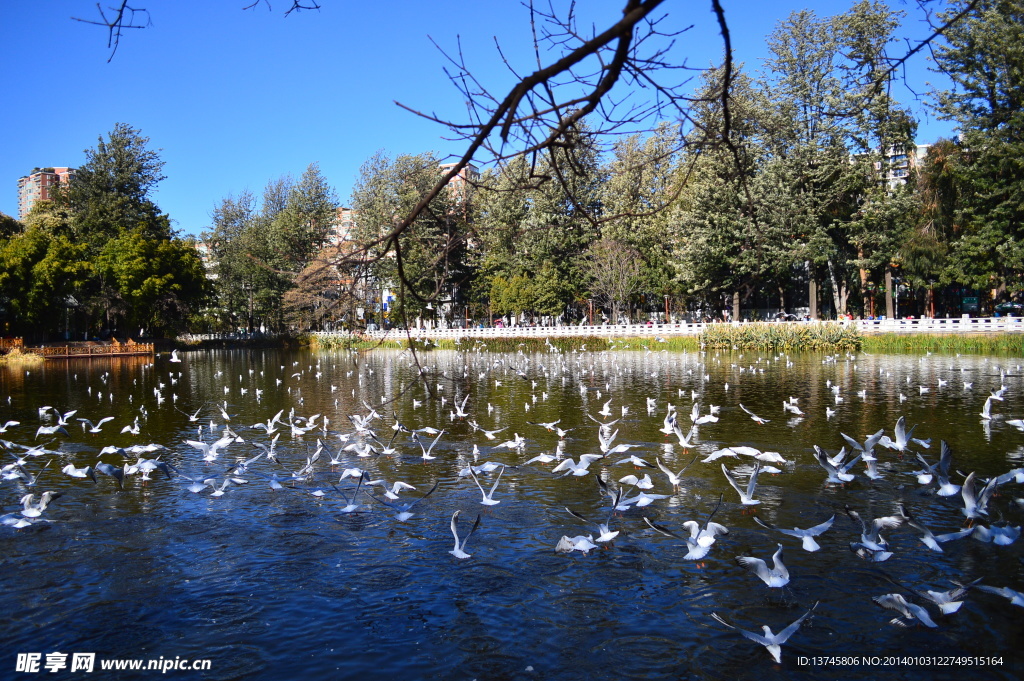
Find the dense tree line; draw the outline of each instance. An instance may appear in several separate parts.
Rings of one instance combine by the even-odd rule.
[[[23,223],[4,216],[0,221],[0,321],[5,335],[19,335],[35,340],[115,335],[119,338],[169,334],[185,328],[194,314],[204,305],[209,291],[207,277],[192,241],[179,238],[172,230],[170,220],[151,199],[151,193],[163,176],[160,155],[147,147],[148,139],[127,124],[117,124],[105,139],[101,136],[95,149],[85,150],[86,159],[70,183],[58,187],[53,200],[36,202]]]
[[[350,199],[357,225],[345,244],[332,251],[317,250],[317,229],[326,222],[333,197],[312,166],[300,183],[271,183],[258,210],[251,195],[227,199],[215,210],[213,240],[220,267],[220,305],[238,320],[255,314],[262,324],[316,326],[380,312],[383,292],[393,292],[392,318],[518,315],[579,320],[597,311],[612,320],[672,309],[717,314],[724,309],[809,307],[828,314],[891,315],[894,289],[916,297],[917,314],[959,313],[960,293],[978,290],[1002,300],[1023,290],[1024,237],[1021,233],[1022,125],[1020,76],[1024,62],[1020,0],[985,3],[951,28],[935,54],[936,66],[952,77],[954,89],[933,95],[937,115],[956,121],[962,134],[956,141],[938,139],[902,184],[883,179],[915,150],[916,121],[889,93],[897,70],[889,53],[903,14],[878,1],[862,0],[840,15],[822,18],[807,10],[792,13],[768,38],[769,57],[759,72],[740,65],[705,71],[685,123],[661,124],[651,134],[624,136],[605,154],[585,121],[572,123],[551,147],[489,168],[471,188],[451,187],[437,195],[406,230],[393,230],[443,174],[432,154],[372,157],[363,167]],[[961,1],[950,6],[950,17],[967,6]],[[322,206],[317,217],[299,205]]]

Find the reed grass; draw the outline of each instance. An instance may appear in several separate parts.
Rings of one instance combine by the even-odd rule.
[[[855,327],[839,324],[816,323],[788,324],[765,322],[738,324],[714,324],[707,326],[698,338],[701,347],[711,349],[751,349],[781,351],[817,350],[830,352],[856,350],[861,348],[864,338]]]
[[[23,367],[33,367],[45,364],[45,358],[41,355],[29,352],[24,352],[19,348],[14,348],[5,354],[0,354],[0,364],[8,366]]]
[[[861,350],[871,353],[906,353],[939,352],[971,354],[1024,354],[1024,334],[1000,333],[998,334],[876,334],[864,336]]]

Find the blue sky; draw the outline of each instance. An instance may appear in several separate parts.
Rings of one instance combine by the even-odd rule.
[[[453,51],[460,42],[466,58],[487,85],[500,92],[510,81],[493,44],[496,37],[506,56],[523,73],[534,68],[527,11],[515,0],[448,0],[362,3],[321,0],[322,10],[283,16],[289,0],[277,0],[243,12],[250,0],[147,0],[152,25],[143,30],[128,31],[110,64],[104,29],[71,20],[71,16],[95,18],[94,0],[6,0],[0,4],[0,88],[6,103],[0,110],[0,212],[17,215],[17,179],[37,166],[79,166],[87,149],[121,121],[141,130],[166,163],[156,200],[183,234],[197,234],[209,225],[209,212],[222,197],[249,189],[258,194],[269,180],[285,174],[296,176],[315,161],[345,204],[361,164],[379,149],[394,154],[433,151],[442,156],[460,151],[459,145],[445,140],[445,129],[395,106],[394,101],[457,120],[466,112],[463,100],[444,74],[445,58],[430,41]],[[790,0],[723,0],[737,58],[756,68],[765,54],[764,37],[793,10],[809,8],[824,16],[844,10],[847,4]],[[720,59],[721,42],[709,2],[668,1],[665,5],[672,27],[694,26],[677,40],[673,56],[699,67]],[[620,12],[622,0],[588,0],[579,4],[603,27]],[[952,131],[949,123],[922,118],[918,139],[926,143]],[[920,58],[907,73],[917,92],[926,92],[925,80],[935,80]],[[910,36],[925,34],[914,16],[905,29]],[[896,95],[925,114],[907,92]]]

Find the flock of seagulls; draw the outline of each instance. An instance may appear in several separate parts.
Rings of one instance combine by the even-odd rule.
[[[783,592],[806,576],[798,558],[787,568],[779,536],[798,540],[806,553],[840,549],[870,564],[886,563],[898,550],[884,537],[905,527],[919,535],[921,551],[944,552],[952,542],[970,537],[994,550],[1017,543],[1024,468],[1010,468],[995,475],[962,471],[948,442],[940,441],[938,461],[928,463],[933,441],[917,437],[904,417],[866,433],[834,432],[830,440],[780,453],[753,447],[761,427],[773,422],[730,398],[726,382],[722,384],[723,405],[702,406],[710,381],[709,366],[720,359],[701,352],[688,372],[695,390],[663,391],[635,405],[618,396],[611,381],[624,375],[614,353],[588,351],[493,355],[468,347],[448,370],[416,364],[423,356],[402,355],[419,377],[392,394],[368,401],[364,387],[373,371],[355,357],[345,385],[323,385],[317,403],[350,387],[352,398],[334,398],[334,412],[301,416],[308,395],[290,379],[321,379],[329,359],[280,367],[273,377],[240,374],[232,385],[222,375],[225,399],[179,409],[187,358],[176,353],[144,368],[154,393],[133,392],[117,417],[97,414],[114,396],[107,377],[71,410],[23,405],[2,425],[3,476],[20,500],[0,521],[15,530],[58,521],[48,515],[63,496],[81,495],[85,484],[104,494],[133,494],[143,485],[177,485],[183,494],[205,494],[223,504],[245,486],[306,495],[339,516],[387,511],[398,523],[433,514],[431,503],[442,495],[460,506],[447,521],[455,545],[448,553],[460,562],[471,558],[469,539],[497,524],[494,507],[524,503],[513,491],[539,475],[592,502],[588,512],[564,505],[564,534],[552,542],[557,553],[578,554],[614,550],[617,541],[665,542],[658,535],[680,541],[678,559],[701,566],[720,558],[751,574],[751,598],[760,598],[757,588]],[[900,590],[871,596],[875,604],[896,613],[892,625],[940,628],[976,590],[1024,608],[1024,595],[995,575],[964,575],[955,588],[944,592],[894,583]],[[830,518],[812,508],[800,517],[816,516],[811,527],[784,529],[771,520],[787,493],[786,476],[821,475],[818,485],[837,500]],[[152,409],[180,412],[179,442],[97,446],[111,421],[124,423],[119,436],[142,438]],[[573,392],[575,382],[585,407],[593,399],[602,408],[585,412],[594,426],[560,412],[554,421],[517,420],[509,411],[540,412],[556,387]],[[782,661],[781,649],[819,609],[817,600],[777,634],[766,624],[761,634],[742,629],[713,612],[711,620],[766,648],[776,663]],[[794,396],[782,401],[787,429],[816,417],[828,424],[845,400],[838,385],[828,385],[831,398],[819,414],[807,414]],[[764,554],[728,556],[729,524],[764,539]],[[474,388],[474,378],[488,387],[516,381],[530,393],[526,403],[491,405],[491,392]],[[874,506],[887,506],[890,513],[871,518],[843,499],[854,488],[878,489]],[[1005,371],[999,369],[999,387],[986,397],[979,420],[988,427],[1002,419],[992,404],[1006,400]],[[939,507],[960,512],[961,526],[932,531],[920,517]],[[275,380],[275,391],[293,407],[261,409],[267,397],[256,379]],[[681,503],[699,514],[674,531],[664,522]],[[755,376],[771,362],[792,362],[778,355],[738,369]],[[394,478],[401,471],[434,481],[429,488]],[[459,519],[463,510],[476,521],[460,536]],[[83,434],[78,439],[65,427],[77,416]],[[857,363],[851,355],[827,357],[825,363]],[[649,429],[665,435],[663,444],[644,440]],[[66,476],[60,490],[35,491],[58,483],[57,474]],[[732,395],[742,395],[742,376],[736,376]],[[505,430],[513,430],[513,438],[494,445]],[[355,402],[359,388],[358,413],[345,413]],[[237,412],[261,414],[244,422]],[[764,494],[764,478],[770,474],[770,494]],[[422,407],[439,404],[430,417]],[[825,535],[840,537],[822,547]],[[573,534],[582,522],[588,534]],[[525,422],[526,436],[514,431]],[[716,468],[703,464],[727,459]]]

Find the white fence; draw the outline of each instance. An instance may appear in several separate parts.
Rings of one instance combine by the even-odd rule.
[[[489,328],[445,329],[411,329],[411,337],[418,339],[529,338],[579,337],[657,337],[697,335],[709,324],[703,323],[649,324],[582,326],[548,326],[540,327],[524,326]],[[864,335],[885,333],[908,334],[1024,333],[1024,318],[1008,317],[993,318],[951,318],[888,320],[857,320],[824,322],[831,324],[856,325]],[[406,337],[406,330],[393,329],[388,331],[366,332],[365,337],[377,339],[401,339]],[[804,324],[808,322],[767,322],[774,324]],[[314,335],[335,335],[328,332]],[[731,322],[738,325],[747,322]]]

